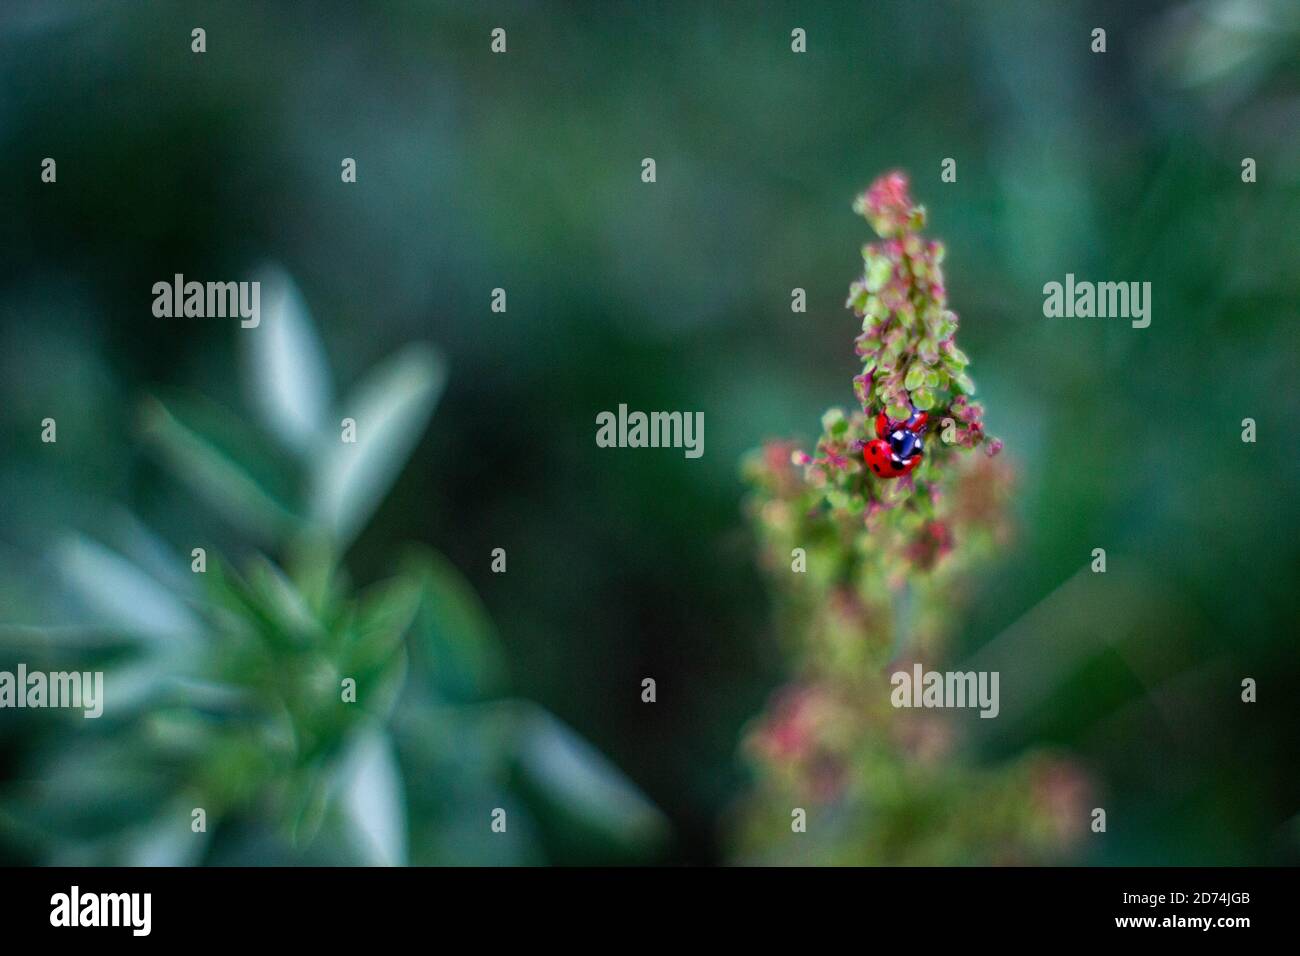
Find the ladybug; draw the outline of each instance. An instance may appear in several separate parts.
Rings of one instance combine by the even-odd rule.
[[[917,467],[921,461],[923,452],[923,436],[928,420],[928,413],[914,410],[906,421],[892,421],[882,412],[878,414],[875,425],[877,438],[865,444],[863,448],[864,459],[871,472],[881,479],[891,479],[907,475]]]

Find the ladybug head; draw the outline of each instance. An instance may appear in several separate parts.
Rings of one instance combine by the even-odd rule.
[[[919,436],[926,428],[928,421],[928,413],[924,411],[918,411],[914,407],[906,420],[896,422],[888,418],[883,411],[876,416],[875,427],[877,438],[886,439],[897,429],[902,428]]]
[[[920,434],[905,427],[899,427],[889,434],[888,442],[893,456],[905,463],[914,455],[919,455],[923,450],[922,438]]]
[[[905,421],[891,421],[883,411],[877,415],[875,426],[877,439],[864,445],[864,457],[870,470],[880,478],[895,478],[909,473],[920,464],[923,451],[923,435],[928,419],[928,413],[913,409]]]

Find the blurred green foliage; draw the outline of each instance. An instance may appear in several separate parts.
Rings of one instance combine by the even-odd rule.
[[[14,713],[16,729],[40,740],[0,798],[0,839],[22,858],[41,862],[175,865],[205,861],[461,864],[645,860],[662,851],[667,834],[663,817],[599,753],[533,704],[500,699],[504,681],[497,636],[475,592],[443,556],[423,548],[406,555],[396,576],[356,592],[340,562],[353,538],[388,491],[426,425],[446,378],[441,359],[425,346],[406,347],[338,402],[303,303],[287,275],[268,271],[261,282],[270,305],[256,328],[240,331],[249,351],[250,397],[263,414],[260,430],[215,406],[148,398],[141,415],[141,432],[195,493],[283,560],[255,551],[242,569],[198,546],[189,565],[125,512],[119,523],[122,552],[68,531],[53,550],[58,578],[86,615],[81,626],[9,626],[0,631],[0,653],[9,670],[104,669],[103,716],[50,722],[44,712]],[[504,810],[504,832],[489,828]]]
[[[1296,11],[1288,0],[1100,3],[989,2],[541,4],[133,4],[15,1],[0,11],[0,251],[0,618],[34,623],[62,606],[55,567],[38,559],[70,528],[107,541],[119,501],[182,556],[197,540],[245,572],[251,542],[235,525],[220,525],[133,440],[141,391],[163,396],[177,423],[204,412],[171,401],[179,392],[238,409],[236,335],[219,320],[153,320],[148,289],[177,272],[204,279],[242,279],[264,259],[281,262],[308,293],[341,380],[352,381],[408,341],[437,340],[452,372],[429,433],[348,551],[349,601],[394,573],[398,540],[436,544],[492,609],[511,683],[607,752],[673,821],[682,861],[719,860],[717,833],[746,783],[736,741],[786,671],[740,515],[736,459],[769,436],[802,437],[858,369],[842,344],[859,324],[841,305],[862,232],[845,204],[877,169],[907,168],[950,248],[948,284],[994,432],[1018,467],[1018,539],[978,588],[954,656],[1003,671],[1003,717],[973,726],[973,742],[992,759],[1038,744],[1065,745],[1106,782],[1111,831],[1087,859],[1112,863],[1240,863],[1297,859],[1300,573],[1296,271],[1290,236],[1300,208]],[[636,408],[699,408],[709,420],[705,458],[595,448],[594,417],[623,401]],[[1071,271],[1081,278],[1153,282],[1153,325],[1043,319],[1041,286]],[[13,781],[50,739],[0,713],[0,777]],[[283,508],[275,454],[255,470]],[[45,415],[59,419],[58,455],[37,440]],[[510,552],[509,574],[490,574],[487,554],[499,545]],[[457,736],[436,736],[438,755],[466,760]],[[1260,680],[1259,704],[1239,703],[1240,677]],[[508,28],[510,54],[490,55],[488,32]],[[660,682],[653,712],[637,696],[643,676]],[[58,157],[58,185],[38,182],[42,157]],[[1084,570],[1096,546],[1111,555],[1106,576]],[[207,28],[208,54],[189,53],[189,30]],[[790,54],[789,29],[807,29],[808,54]],[[488,311],[493,287],[509,289],[509,313]],[[358,159],[358,183],[338,181],[343,156]],[[1088,52],[1089,32],[1107,28],[1108,53]],[[808,314],[788,311],[794,286],[808,290]],[[639,182],[642,157],[657,158],[658,183]],[[1238,441],[1244,417],[1259,421],[1257,444]],[[1240,182],[1242,157],[1258,160],[1258,182]],[[942,158],[958,159],[957,182],[939,182]]]

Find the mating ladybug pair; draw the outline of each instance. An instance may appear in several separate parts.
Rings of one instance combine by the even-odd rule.
[[[883,411],[877,415],[875,426],[877,438],[863,445],[864,459],[868,467],[878,478],[891,479],[907,475],[917,467],[921,461],[923,452],[923,436],[928,420],[927,412],[913,410],[909,418],[904,421],[894,421],[888,418]]]

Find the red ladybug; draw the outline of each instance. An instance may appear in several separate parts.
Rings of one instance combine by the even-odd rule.
[[[876,439],[866,443],[863,448],[864,459],[868,467],[879,479],[892,479],[907,475],[920,464],[923,453],[923,436],[928,420],[927,412],[913,410],[907,421],[893,422],[882,411],[876,418]]]

